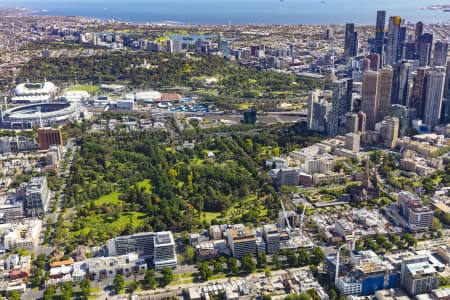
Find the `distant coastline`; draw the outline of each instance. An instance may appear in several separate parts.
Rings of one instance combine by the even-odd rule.
[[[424,8],[426,10],[435,11],[439,11],[450,12],[450,5],[431,5]]]
[[[93,1],[83,0],[58,1],[53,0],[1,0],[0,5],[2,11],[6,7],[19,7],[34,15],[57,16],[74,16],[107,21],[112,20],[137,24],[212,25],[296,25],[300,24],[321,25],[353,23],[360,25],[374,24],[377,9],[386,10],[388,15],[398,15],[412,23],[419,21],[426,23],[450,22],[450,14],[444,12],[450,5],[437,5],[428,0],[413,0],[403,1],[381,0],[371,2],[367,1],[361,7],[361,0],[329,0],[325,1],[317,0],[243,0],[216,1],[212,0],[126,0],[97,0]]]

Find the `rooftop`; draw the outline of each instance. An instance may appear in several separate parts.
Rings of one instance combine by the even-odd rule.
[[[431,266],[429,262],[419,262],[417,263],[408,264],[407,267],[410,272],[411,272],[412,276],[418,276],[431,275],[436,273],[436,272],[435,268]]]

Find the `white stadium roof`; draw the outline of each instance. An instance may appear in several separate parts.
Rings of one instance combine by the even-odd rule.
[[[14,90],[15,95],[18,96],[30,96],[34,95],[51,94],[56,92],[57,88],[52,82],[45,82],[41,83],[24,83],[18,84]]]

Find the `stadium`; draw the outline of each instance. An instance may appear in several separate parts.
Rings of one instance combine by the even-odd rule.
[[[40,83],[22,83],[17,85],[13,91],[15,96],[11,100],[12,103],[32,103],[49,102],[54,96],[57,91],[57,87],[51,82],[46,82]]]
[[[33,126],[44,127],[49,127],[56,124],[62,124],[71,120],[77,120],[79,117],[78,105],[74,103],[61,103],[43,103],[33,104],[15,107],[7,110],[2,113],[2,118],[1,123],[3,128],[18,129],[23,129],[32,128]]]

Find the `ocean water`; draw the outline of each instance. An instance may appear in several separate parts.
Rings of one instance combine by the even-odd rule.
[[[450,12],[423,10],[426,6],[434,4],[450,4],[450,0],[324,0],[181,0],[42,0],[0,0],[0,7],[28,7],[38,14],[72,16],[82,16],[108,20],[112,19],[137,23],[160,23],[169,22],[189,24],[342,24],[348,22],[353,22],[359,24],[375,24],[376,10],[382,9],[387,11],[387,16],[394,15],[399,15],[411,22],[416,22],[420,20],[426,22],[450,22]]]

